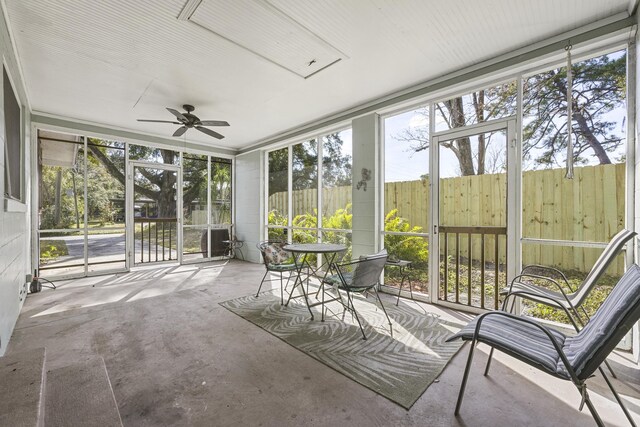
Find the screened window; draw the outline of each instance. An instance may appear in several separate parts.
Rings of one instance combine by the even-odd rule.
[[[384,245],[391,257],[412,262],[412,269],[414,290],[427,294],[429,287],[427,264],[428,256],[429,204],[430,200],[429,181],[429,110],[427,106],[384,118],[384,218],[383,233]],[[385,268],[385,286],[399,286],[402,280],[401,271],[397,268]]]
[[[266,220],[268,237],[274,239],[291,240],[295,242],[315,242],[319,241],[341,243],[351,247],[351,217],[352,149],[352,134],[350,128],[342,131],[321,135],[268,153],[268,212]]]
[[[21,124],[21,108],[6,70],[3,67],[3,75],[5,134],[5,195],[11,199],[22,200],[22,186],[23,188],[22,163]]]
[[[524,78],[523,123],[522,231],[524,240],[522,248],[522,264],[540,264],[558,268],[566,273],[572,283],[577,284],[585,277],[602,251],[602,247],[625,225],[626,197],[626,156],[627,150],[626,127],[626,49],[573,63],[572,107],[573,179],[566,179],[567,147],[567,67],[553,68]],[[624,257],[620,256],[607,270],[608,277],[593,294],[594,302],[585,304],[593,309],[607,295],[615,281],[624,271]],[[529,304],[524,307],[533,315],[545,317],[552,314],[542,306]],[[567,321],[563,314],[553,313],[555,320]]]

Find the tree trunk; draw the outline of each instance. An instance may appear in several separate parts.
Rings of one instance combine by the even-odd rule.
[[[55,204],[54,219],[55,227],[59,227],[60,223],[61,209],[61,192],[62,174],[62,170],[58,169],[56,176],[55,187]]]
[[[592,148],[600,163],[601,164],[611,164],[611,160],[606,152],[589,127],[586,118],[580,113],[574,113],[573,116],[578,125],[579,129],[591,148]],[[573,108],[577,108],[577,104],[575,101]]]
[[[161,175],[161,190],[156,199],[158,207],[158,218],[176,218],[176,190],[174,187],[176,180],[175,172],[171,171],[163,171]]]
[[[76,184],[76,177],[74,172],[70,172],[72,173],[73,188],[74,202],[75,213],[76,219],[76,228],[79,229],[80,227],[79,211],[78,206],[78,200]]]
[[[475,175],[475,172],[473,163],[471,146],[470,139],[467,137],[463,138],[456,139],[456,144],[458,149],[456,153],[460,166],[462,175],[465,176]]]
[[[572,102],[572,116],[577,123],[581,134],[585,139],[588,144],[593,150],[598,159],[601,164],[611,164],[611,160],[609,159],[608,155],[598,140],[589,127],[586,117],[581,113],[581,109],[578,105],[577,100],[573,99]],[[561,93],[566,94],[567,92],[567,86],[559,79],[552,79],[556,87]]]
[[[471,146],[469,138],[460,138],[455,140],[456,150],[453,150],[459,162],[462,176],[475,175],[473,163]],[[465,121],[462,97],[458,97],[444,103],[449,111],[451,119],[451,127],[456,128],[465,127]]]
[[[485,173],[486,142],[485,134],[478,134],[478,144],[477,175],[481,175]],[[481,123],[485,122],[484,113],[484,105],[485,103],[484,90],[480,90],[477,94],[474,91],[473,96],[474,104],[477,121],[477,123]]]

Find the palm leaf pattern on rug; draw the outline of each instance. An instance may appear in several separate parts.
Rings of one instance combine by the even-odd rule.
[[[354,302],[368,337],[364,341],[354,317],[337,302],[327,303],[329,313],[324,322],[320,321],[320,307],[314,307],[314,321],[310,320],[309,311],[302,300],[294,300],[287,307],[280,305],[279,295],[272,292],[264,292],[257,298],[253,295],[239,298],[221,303],[222,306],[350,378],[408,409],[440,374],[449,361],[461,347],[461,342],[445,343],[446,339],[459,330],[461,326],[441,319],[435,314],[425,312],[421,305],[408,303],[398,307],[391,304],[385,305],[393,324],[393,337],[390,336],[388,323],[382,311],[375,303],[375,298],[356,298]]]

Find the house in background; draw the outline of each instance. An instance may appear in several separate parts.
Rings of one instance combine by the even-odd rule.
[[[580,272],[587,271],[608,239],[623,226],[638,231],[637,81],[637,2],[628,0],[597,1],[477,2],[370,1],[340,2],[171,0],[126,2],[3,1],[0,34],[3,63],[2,154],[4,201],[0,223],[0,356],[6,351],[34,271],[50,280],[126,271],[146,262],[202,262],[218,255],[206,238],[215,228],[230,227],[231,236],[242,242],[246,261],[260,262],[255,244],[271,236],[304,241],[346,241],[353,256],[389,247],[425,268],[418,298],[448,307],[477,311],[497,307],[496,291],[526,263],[540,263]],[[492,279],[478,289],[443,281],[436,267],[455,250],[493,267]],[[573,65],[573,156],[567,149],[567,60]],[[637,248],[630,248],[614,267],[613,276],[637,259]],[[637,329],[624,345],[638,355]],[[573,181],[563,178],[573,165]]]

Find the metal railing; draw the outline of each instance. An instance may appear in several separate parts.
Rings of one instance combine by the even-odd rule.
[[[135,263],[144,263],[176,260],[178,255],[174,256],[174,250],[171,245],[177,243],[177,218],[134,218],[135,231],[134,236],[134,250],[141,256],[134,256]],[[140,224],[140,228],[138,231],[138,224]],[[138,241],[141,243],[138,248]],[[145,260],[145,251],[147,256]]]
[[[506,285],[506,277],[505,268],[507,260],[506,227],[466,227],[440,226],[439,230],[441,241],[441,264],[442,268],[440,285],[439,300],[447,301],[474,307],[498,309],[500,288]],[[493,243],[493,254],[487,257],[487,245]],[[466,247],[461,246],[461,237],[466,238]],[[474,240],[481,244],[473,246]],[[453,240],[453,248],[450,247],[450,240]],[[493,277],[489,277],[488,271],[492,273]],[[490,295],[486,295],[488,288]],[[489,298],[489,308],[487,303]]]

